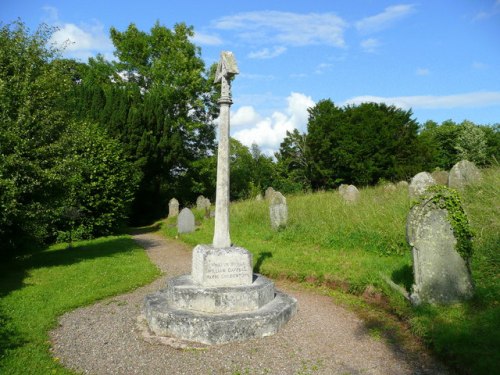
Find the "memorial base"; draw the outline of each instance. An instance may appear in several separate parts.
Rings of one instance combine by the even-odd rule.
[[[221,261],[220,255],[230,252],[232,248],[224,249],[214,249],[206,245],[198,245],[193,253],[193,271],[197,275],[184,275],[169,280],[165,289],[145,297],[144,311],[150,330],[160,336],[165,336],[207,344],[219,344],[274,335],[297,312],[297,303],[296,299],[276,290],[272,281],[258,274],[247,274],[248,266],[243,273],[241,264],[251,264],[251,256],[245,249],[237,248],[235,253]],[[220,286],[215,285],[213,275],[219,275]],[[242,285],[229,285],[239,278]],[[228,277],[233,269],[239,277]]]

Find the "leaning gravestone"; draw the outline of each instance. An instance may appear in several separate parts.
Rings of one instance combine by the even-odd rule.
[[[446,171],[440,170],[438,170],[431,173],[432,178],[435,180],[436,184],[440,185],[447,186],[448,184],[449,173]]]
[[[150,329],[157,335],[210,344],[217,344],[267,336],[274,334],[296,313],[297,307],[296,299],[276,290],[272,281],[260,275],[253,273],[251,253],[245,249],[231,244],[229,229],[229,128],[231,97],[230,87],[231,80],[238,71],[232,52],[222,52],[215,76],[221,87],[219,126],[219,141],[217,165],[216,202],[213,244],[197,245],[193,251],[191,274],[170,279],[165,290],[146,296],[144,306],[144,313]]]
[[[287,223],[288,219],[288,209],[286,199],[280,192],[276,191],[271,199],[270,206],[270,215],[271,225],[273,229],[278,229],[281,227],[285,227]]]
[[[190,233],[194,231],[195,229],[195,218],[192,212],[189,208],[185,207],[187,208],[182,209],[178,216],[177,223],[178,233]]]
[[[412,178],[408,188],[409,190],[409,195],[411,200],[417,199],[423,195],[427,190],[431,186],[436,185],[436,182],[428,172],[420,172]]]
[[[448,186],[455,189],[462,189],[466,186],[476,182],[481,179],[481,173],[474,163],[470,162],[466,160],[462,160],[454,165],[450,171],[448,179]]]
[[[169,210],[168,217],[176,217],[179,213],[179,203],[176,198],[172,198],[169,202],[169,206],[168,204]]]
[[[341,193],[342,198],[347,202],[349,203],[353,203],[358,201],[360,196],[360,193],[358,189],[353,185],[348,185]]]
[[[272,198],[275,192],[275,191],[272,187],[268,187],[265,192],[265,193],[264,197],[266,201],[270,202]]]
[[[458,302],[471,297],[473,293],[473,286],[468,260],[456,251],[457,239],[451,226],[448,211],[438,206],[431,196],[412,208],[407,219],[407,239],[412,249],[414,281],[410,298],[413,304],[417,305],[423,302],[442,304]]]

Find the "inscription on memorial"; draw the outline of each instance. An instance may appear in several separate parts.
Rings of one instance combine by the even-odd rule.
[[[194,281],[202,285],[209,286],[226,286],[247,285],[251,284],[253,272],[252,269],[251,255],[246,251],[237,251],[234,247],[229,252],[223,249],[207,249],[202,247],[202,245],[198,245],[193,252],[192,275]]]

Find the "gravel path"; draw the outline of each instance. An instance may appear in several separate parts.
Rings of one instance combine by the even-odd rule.
[[[151,336],[141,316],[142,303],[145,296],[164,287],[167,277],[190,273],[191,249],[176,241],[167,239],[155,234],[135,234],[134,239],[146,250],[152,261],[158,265],[165,275],[151,284],[126,294],[110,298],[88,307],[81,308],[66,314],[60,318],[58,328],[51,332],[53,354],[64,365],[79,372],[91,374],[249,374],[382,374],[386,375],[447,374],[445,368],[424,355],[408,355],[382,340],[370,337],[364,323],[353,313],[334,304],[331,298],[308,291],[295,284],[278,282],[277,287],[297,298],[299,311],[285,327],[274,336],[245,342],[213,346],[193,345],[175,340]]]

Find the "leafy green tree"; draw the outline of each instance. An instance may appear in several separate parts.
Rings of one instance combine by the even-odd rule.
[[[307,145],[310,154],[312,176],[311,180],[313,188],[329,188],[334,187],[341,183],[351,183],[359,185],[374,184],[381,179],[392,180],[407,178],[417,172],[420,167],[419,162],[415,155],[418,148],[417,137],[418,124],[412,117],[412,112],[399,109],[385,104],[369,103],[364,103],[358,106],[348,106],[344,108],[338,108],[329,100],[323,100],[309,110]]]
[[[463,121],[460,126],[460,131],[456,140],[455,147],[457,151],[457,155],[460,160],[468,160],[478,165],[485,165],[487,157],[487,146],[485,133],[480,128],[469,121]]]
[[[301,134],[296,128],[293,132],[287,131],[286,136],[280,145],[280,150],[274,154],[277,160],[276,167],[278,174],[277,181],[275,184],[277,189],[286,193],[311,190],[311,164],[309,159],[310,155],[307,144],[307,134]]]

